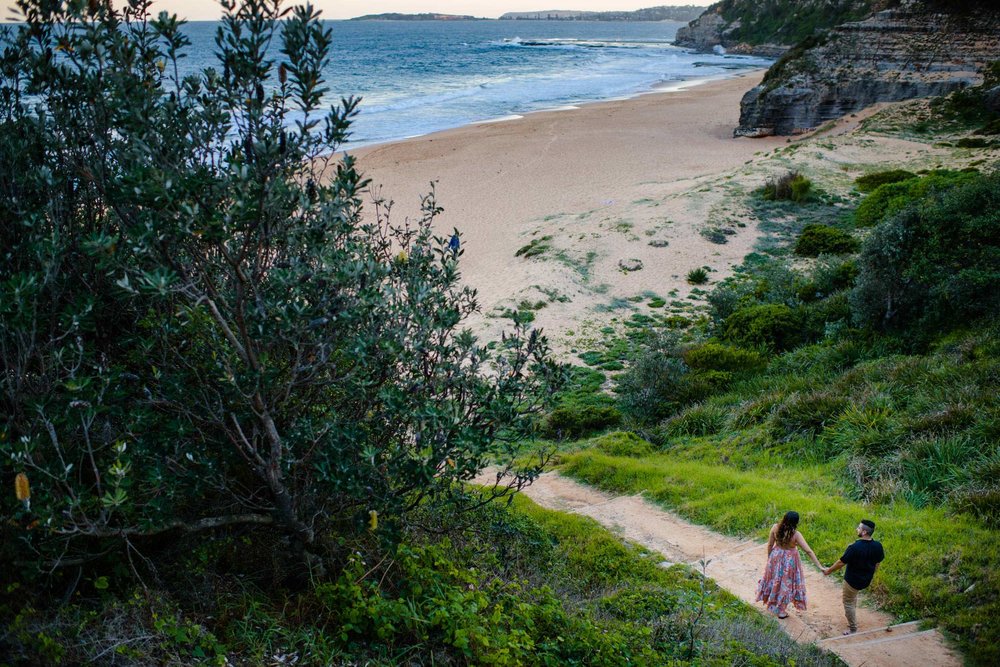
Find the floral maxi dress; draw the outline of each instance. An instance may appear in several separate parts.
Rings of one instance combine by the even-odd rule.
[[[763,575],[758,584],[756,601],[763,601],[769,610],[779,615],[784,614],[789,603],[793,604],[795,608],[802,611],[806,610],[806,592],[802,564],[796,547],[785,548],[775,545],[770,555]]]

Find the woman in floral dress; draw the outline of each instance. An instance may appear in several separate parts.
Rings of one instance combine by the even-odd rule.
[[[780,522],[771,527],[767,546],[768,558],[764,573],[758,584],[756,600],[764,602],[769,610],[782,619],[787,617],[787,608],[789,603],[802,612],[806,609],[806,594],[803,570],[797,547],[801,547],[820,570],[824,569],[804,538],[797,528],[799,517],[798,512],[788,511]]]

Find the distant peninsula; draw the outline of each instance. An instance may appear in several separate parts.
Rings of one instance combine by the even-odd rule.
[[[594,21],[664,21],[668,20],[686,22],[693,20],[701,15],[706,10],[704,6],[687,5],[683,6],[659,6],[630,11],[604,11],[600,12],[568,10],[551,10],[524,12],[509,12],[500,16],[500,20],[554,20],[571,21],[575,20]]]
[[[403,14],[405,13],[382,13],[378,14],[372,14],[355,17],[349,20],[356,21],[444,21],[469,20],[486,20],[477,17],[466,15],[457,15],[433,13]]]
[[[631,11],[606,11],[550,10],[523,12],[508,12],[499,17],[499,20],[549,20],[572,21],[672,21],[689,22],[699,17],[705,11],[705,6],[691,5],[682,6],[659,6]],[[380,13],[353,17],[351,21],[447,21],[490,20],[481,17],[436,13]]]

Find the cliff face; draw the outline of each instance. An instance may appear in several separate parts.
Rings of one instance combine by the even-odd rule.
[[[916,3],[908,3],[900,8],[878,12],[866,20],[844,24],[821,36],[807,40],[788,53],[769,70],[762,83],[747,93],[742,101],[740,123],[734,134],[738,136],[757,136],[795,134],[875,103],[946,94],[957,89],[982,82],[981,71],[987,63],[1000,59],[1000,9],[980,9],[974,13],[944,13],[927,9]]]
[[[750,53],[767,57],[778,57],[790,47],[820,29],[829,28],[847,21],[862,18],[870,13],[877,0],[723,0],[708,7],[702,15],[678,31],[675,41],[676,45],[709,53],[718,45],[733,53]],[[891,0],[878,0],[884,3]]]

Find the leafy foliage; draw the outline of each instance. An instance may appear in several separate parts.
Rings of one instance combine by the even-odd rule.
[[[30,510],[3,495],[3,524],[42,525],[43,531],[15,531],[30,570],[88,557],[167,530],[198,531],[233,525],[277,525],[290,541],[289,556],[337,550],[327,536],[378,528],[388,538],[417,506],[463,507],[481,501],[455,483],[472,478],[488,461],[511,462],[533,426],[535,408],[561,373],[547,358],[544,338],[520,325],[493,350],[458,327],[476,307],[474,293],[458,283],[460,254],[431,231],[439,208],[431,192],[415,221],[391,223],[385,201],[363,213],[360,194],[366,183],[349,158],[333,163],[334,150],[347,136],[357,99],[324,110],[322,73],[333,37],[309,6],[286,11],[276,2],[254,0],[228,7],[215,40],[221,64],[180,80],[176,64],[188,43],[175,16],[146,20],[149,1],[134,0],[121,12],[104,3],[23,2],[26,22],[14,29],[0,68],[0,182],[0,241],[6,256],[0,267],[1,455],[33,483]],[[518,482],[538,471],[522,469]]]
[[[855,179],[855,183],[859,191],[863,193],[869,193],[882,185],[909,180],[918,177],[916,174],[902,169],[893,169],[868,173]]]
[[[865,243],[858,261],[859,277],[851,297],[855,321],[867,327],[897,331],[908,331],[917,339],[921,332],[940,330],[979,317],[995,316],[1000,310],[1000,213],[1000,176],[963,175],[945,192],[912,188],[895,204],[901,211],[875,228]]]
[[[699,267],[689,271],[686,277],[687,283],[694,285],[701,285],[708,282],[708,273],[704,268]]]
[[[945,190],[956,184],[976,179],[976,171],[960,171],[938,170],[918,178],[899,181],[877,187],[864,199],[855,212],[855,222],[860,227],[870,227],[895,215],[914,202],[922,199],[933,192]]]
[[[770,179],[763,187],[761,192],[763,199],[771,201],[781,201],[804,202],[809,198],[813,185],[810,179],[796,171],[790,171],[783,175]]]
[[[650,443],[631,432],[617,431],[593,440],[594,447],[612,456],[642,456],[650,454],[652,450]]]
[[[794,347],[803,340],[801,314],[787,305],[779,304],[763,304],[738,310],[726,318],[722,333],[726,339],[747,347],[760,346],[776,350],[785,350]]]
[[[663,335],[657,338],[650,345],[617,380],[616,391],[621,409],[624,414],[640,423],[654,423],[671,414],[690,398],[690,388],[687,382],[688,369],[681,358],[675,337]]]
[[[796,243],[794,250],[795,254],[808,257],[816,257],[822,254],[845,254],[855,252],[861,244],[847,232],[830,226],[815,224],[805,226]]]
[[[758,369],[764,366],[766,362],[762,354],[754,350],[749,350],[713,342],[707,342],[687,349],[683,355],[685,363],[691,368],[697,370],[708,370],[732,372],[739,372]]]

